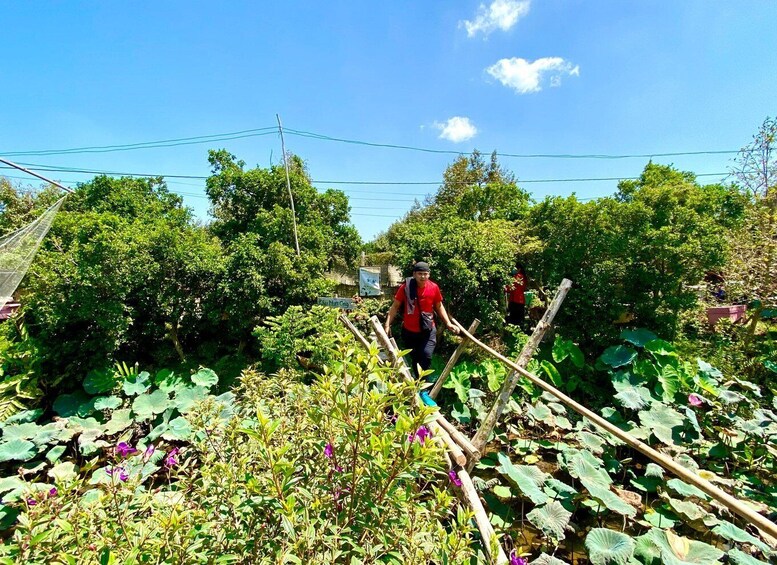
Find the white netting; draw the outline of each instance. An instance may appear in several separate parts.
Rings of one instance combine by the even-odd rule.
[[[65,199],[65,196],[59,200],[34,221],[20,229],[0,237],[0,309],[11,300],[13,293],[26,273],[41,242],[49,230],[56,214]]]

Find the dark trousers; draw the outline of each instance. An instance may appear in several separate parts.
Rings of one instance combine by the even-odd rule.
[[[525,314],[525,304],[513,302],[508,302],[508,312],[507,323],[509,324],[518,325],[519,327],[523,327]]]
[[[428,370],[431,365],[432,356],[436,345],[436,327],[428,331],[416,332],[412,332],[403,327],[402,330],[402,338],[405,349],[411,349],[410,357],[414,374],[418,377],[417,370],[417,364],[424,370]]]

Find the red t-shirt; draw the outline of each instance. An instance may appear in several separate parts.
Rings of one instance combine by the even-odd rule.
[[[418,286],[418,298],[417,305],[412,314],[408,314],[407,310],[405,290],[406,283],[402,283],[395,295],[395,299],[403,304],[403,327],[409,331],[416,332],[421,332],[420,317],[420,312],[433,313],[435,305],[442,302],[443,298],[439,286],[431,280],[428,279],[423,289]]]
[[[526,287],[524,274],[518,273],[514,275],[514,280],[512,284],[505,287],[505,291],[509,294],[508,298],[509,302],[521,304],[525,304],[525,297],[524,292]]]

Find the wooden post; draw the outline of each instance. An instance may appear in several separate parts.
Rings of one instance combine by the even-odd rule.
[[[460,488],[462,496],[472,510],[483,542],[483,546],[487,555],[492,562],[499,565],[508,563],[508,559],[496,537],[495,533],[477,492],[469,475],[464,468],[454,469],[458,477],[462,484]],[[496,546],[496,555],[492,554],[492,544]]]
[[[521,376],[519,372],[513,371],[508,376],[503,384],[495,403],[473,438],[472,442],[479,451],[483,451],[490,435],[508,404],[511,395]],[[550,326],[564,299],[571,288],[572,282],[567,279],[563,279],[554,298],[523,349],[517,361],[517,366],[521,368],[526,367],[547,330]]]
[[[674,460],[652,448],[575,401],[554,387],[478,340],[470,334],[458,322],[452,320],[470,340],[497,359],[542,389],[558,398],[561,402],[574,410],[589,420],[598,427],[612,434],[683,480],[692,484],[771,537],[765,539],[772,547],[777,547],[775,543],[777,536],[777,525],[752,509],[736,498],[724,491],[705,479],[677,464]]]
[[[467,461],[466,456],[462,450],[454,441],[451,437],[435,420],[426,424],[432,432],[433,436],[441,439],[447,448],[455,463],[463,466]]]
[[[444,383],[447,379],[452,369],[467,346],[468,342],[466,338],[463,338],[450,358],[445,367],[436,381],[429,394],[432,399],[435,399],[439,393]],[[474,334],[481,320],[475,319],[471,324],[468,331],[472,334]]]
[[[353,324],[347,317],[345,314],[340,314],[339,319],[349,330],[360,343],[369,351],[370,347],[369,343],[366,339]]]
[[[436,420],[440,427],[446,431],[450,436],[460,447],[467,456],[470,461],[476,461],[480,459],[481,455],[480,451],[471,443],[469,439],[450,422],[440,413],[438,412],[436,416]]]

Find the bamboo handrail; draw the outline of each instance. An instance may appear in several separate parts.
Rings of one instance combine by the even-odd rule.
[[[467,456],[470,461],[476,461],[480,459],[481,455],[480,451],[473,445],[469,439],[450,422],[439,412],[436,415],[436,421],[450,436],[458,445]]]
[[[554,387],[478,340],[453,318],[453,323],[457,325],[462,333],[485,351],[542,389],[554,395],[562,402],[601,428],[622,440],[627,444],[685,481],[692,484],[773,538],[764,538],[773,547],[777,547],[773,539],[777,539],[777,524],[751,509],[736,498],[709,482],[675,463],[673,460],[632,436],[572,399]]]
[[[432,399],[436,398],[454,366],[468,344],[467,339],[463,338],[451,356],[429,393],[429,395]],[[473,334],[479,325],[481,320],[474,319],[470,326],[468,331]]]

